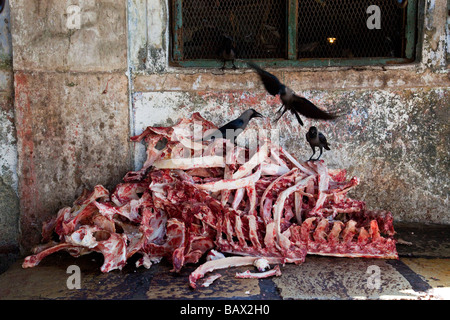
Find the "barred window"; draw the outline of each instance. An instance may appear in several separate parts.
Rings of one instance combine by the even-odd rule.
[[[232,40],[239,59],[250,59],[260,61],[270,65],[291,66],[351,65],[382,64],[410,62],[414,60],[416,29],[417,0],[226,0],[172,0],[171,13],[172,39],[172,62],[176,65],[184,66],[213,67],[220,65],[218,51],[225,35]]]

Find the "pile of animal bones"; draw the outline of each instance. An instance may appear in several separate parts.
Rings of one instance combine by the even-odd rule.
[[[323,160],[301,163],[280,146],[266,139],[259,142],[257,150],[240,147],[225,139],[197,142],[194,138],[194,124],[200,124],[203,135],[218,127],[195,113],[191,119],[182,119],[172,127],[147,127],[143,133],[130,139],[136,142],[145,141],[147,148],[147,158],[141,170],[128,173],[111,193],[99,184],[90,192],[85,192],[69,207],[62,208],[54,218],[44,224],[42,231],[43,243],[34,249],[34,254],[25,258],[22,267],[34,267],[45,257],[57,251],[66,250],[73,256],[99,251],[105,257],[100,271],[105,272],[123,268],[132,255],[139,255],[135,266],[148,267],[166,257],[173,265],[173,272],[179,272],[185,265],[203,262],[189,277],[190,284],[194,289],[198,280],[214,270],[236,266],[255,265],[260,272],[243,272],[235,276],[245,278],[259,278],[281,274],[279,264],[291,263],[302,264],[307,254],[345,257],[398,258],[395,246],[393,220],[391,212],[367,210],[364,202],[349,198],[346,193],[360,182],[355,178],[347,179],[345,170],[329,170]],[[221,275],[214,274],[202,284],[206,286]]]

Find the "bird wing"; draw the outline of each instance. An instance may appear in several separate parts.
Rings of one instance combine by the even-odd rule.
[[[244,124],[244,122],[242,119],[238,118],[236,119],[231,121],[226,124],[218,129],[219,130],[224,133],[225,133],[227,129],[233,129],[233,130],[237,129],[241,129]]]
[[[295,111],[293,112],[298,121],[301,126],[305,125],[304,124],[299,115],[297,111],[293,110]]]
[[[316,119],[331,120],[337,118],[337,116],[333,114],[324,111],[320,109],[310,101],[305,98],[294,95],[289,103],[288,107],[296,111],[309,118]]]
[[[217,138],[220,137],[225,139],[227,134],[226,130],[231,130],[242,129],[243,124],[244,126],[244,122],[243,120],[238,118],[229,122],[212,133],[202,139],[206,141],[210,139],[213,137]]]
[[[305,135],[307,141],[311,144],[311,141],[310,136],[308,131]]]
[[[325,149],[330,150],[329,145],[325,136],[320,132],[318,134],[320,143],[324,146]]]
[[[274,96],[278,94],[280,90],[281,85],[282,85],[278,78],[272,74],[264,70],[254,63],[249,61],[247,64],[256,71],[259,75],[263,83],[265,88],[268,92],[270,94]]]
[[[326,137],[325,137],[320,131],[318,135],[319,137],[319,141],[323,144],[328,144]]]

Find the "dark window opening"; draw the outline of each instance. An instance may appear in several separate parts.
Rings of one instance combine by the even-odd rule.
[[[218,51],[224,35],[232,38],[237,50],[238,58],[258,60],[268,64],[288,65],[330,65],[330,61],[338,65],[357,61],[359,65],[381,63],[401,63],[413,61],[416,31],[417,0],[237,0],[172,0],[171,13],[172,37],[172,61],[182,66],[215,66],[218,59]],[[366,10],[373,5],[378,6],[380,13],[379,18],[380,28],[369,28],[367,22],[373,13]]]
[[[182,0],[182,12],[183,34],[182,38],[184,59],[213,59],[217,57],[217,49],[221,46],[222,36],[227,36],[233,39],[239,53],[239,58],[284,58],[286,54],[286,0],[280,0],[260,1],[248,0]]]
[[[298,58],[345,58],[378,57],[395,57],[400,58],[404,57],[404,48],[405,18],[406,10],[397,5],[398,0],[384,0],[380,1],[368,0],[342,0],[338,1],[314,0],[300,0],[298,8]],[[377,5],[380,10],[380,29],[374,28],[370,30],[367,26],[367,21],[371,15],[366,12],[371,5]]]

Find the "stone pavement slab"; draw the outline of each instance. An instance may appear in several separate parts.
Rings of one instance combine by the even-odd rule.
[[[305,263],[299,266],[286,266],[283,270],[283,276],[272,280],[280,290],[281,296],[285,299],[384,299],[390,298],[403,299],[411,299],[416,297],[410,283],[393,267],[386,260],[365,259],[333,258],[321,257],[307,257]]]
[[[77,258],[71,257],[68,253],[60,252],[45,258],[36,268],[24,269],[21,266],[23,259],[16,261],[7,271],[0,275],[0,300],[26,300],[35,299],[82,300],[88,299],[115,300],[128,300],[132,299],[147,300],[175,299],[212,300],[352,300],[394,300],[449,299],[450,277],[450,261],[449,257],[435,258],[431,247],[442,249],[448,245],[429,235],[430,241],[437,241],[437,245],[430,245],[424,256],[409,245],[399,245],[400,260],[325,257],[308,255],[302,265],[287,264],[281,267],[282,276],[259,280],[251,279],[235,279],[235,273],[245,271],[246,267],[217,270],[222,276],[210,286],[205,288],[199,286],[195,291],[189,287],[188,276],[197,266],[187,266],[178,274],[170,272],[172,265],[164,260],[148,269],[135,267],[134,263],[137,257],[132,257],[123,269],[104,274],[100,270],[103,260],[102,254],[94,253]],[[72,273],[68,267],[75,266],[80,270],[80,289],[70,288]],[[417,236],[416,249],[426,247],[427,234],[414,231]],[[404,233],[399,228],[399,237],[405,237]]]
[[[408,267],[421,276],[424,280],[427,283],[431,286],[430,293],[436,296],[441,297],[447,300],[450,300],[450,259],[436,259],[416,258],[418,259],[410,258],[402,258],[401,261],[405,263]]]

